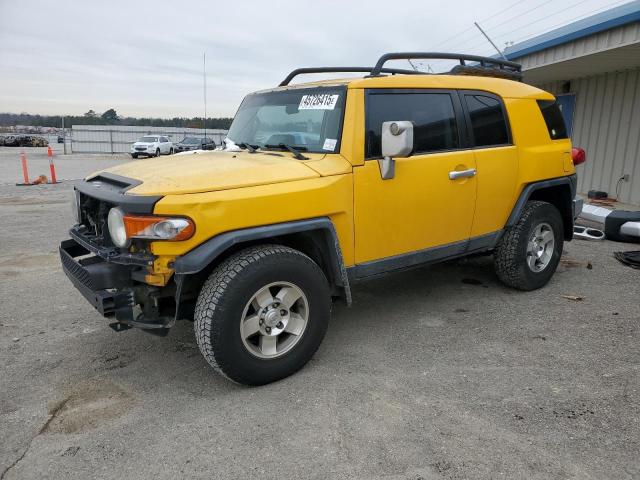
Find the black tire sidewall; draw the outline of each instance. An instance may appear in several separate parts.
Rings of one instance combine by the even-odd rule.
[[[525,222],[523,226],[524,235],[521,236],[518,248],[518,259],[519,267],[523,282],[527,290],[531,290],[540,288],[546,285],[555,272],[560,260],[562,253],[564,238],[563,224],[561,216],[558,210],[551,204],[544,203],[538,206]],[[527,263],[527,249],[529,240],[535,229],[542,223],[546,223],[550,225],[553,231],[554,237],[554,249],[552,257],[548,265],[541,272],[535,272],[530,269]]]
[[[217,308],[211,331],[211,342],[218,364],[227,375],[234,380],[253,385],[265,384],[288,376],[302,367],[316,351],[326,331],[330,315],[330,299],[328,285],[321,270],[309,258],[293,253],[282,253],[275,255],[270,255],[246,267],[230,281]],[[240,333],[240,323],[244,309],[253,295],[266,285],[280,281],[292,283],[302,290],[307,298],[309,309],[309,319],[302,337],[292,349],[281,357],[270,359],[259,358],[248,351],[243,342]]]

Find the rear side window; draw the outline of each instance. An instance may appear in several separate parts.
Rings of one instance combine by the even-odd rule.
[[[388,121],[411,121],[414,126],[414,154],[456,149],[460,146],[453,103],[450,93],[373,93],[368,96],[367,111],[367,125],[366,158],[381,158],[381,139],[382,123]]]
[[[465,95],[465,100],[470,117],[475,147],[486,147],[491,146],[504,145],[509,143],[509,138],[505,116],[501,102],[495,98],[483,95]]]
[[[552,140],[569,138],[568,137],[567,131],[563,116],[558,104],[555,100],[538,100],[537,102],[546,124],[549,135]]]

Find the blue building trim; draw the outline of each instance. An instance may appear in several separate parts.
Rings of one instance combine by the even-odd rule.
[[[631,23],[640,22],[640,0],[632,2],[578,21],[508,48],[505,52],[507,59],[512,60],[597,33]]]

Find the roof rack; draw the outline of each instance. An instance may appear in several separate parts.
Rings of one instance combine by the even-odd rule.
[[[370,76],[379,76],[383,71],[383,67],[386,62],[390,60],[411,59],[438,59],[457,60],[460,64],[447,73],[463,75],[497,76],[512,79],[522,80],[521,65],[515,62],[496,58],[464,54],[447,53],[437,52],[398,52],[396,53],[388,53],[381,56],[374,67],[371,71]],[[473,62],[476,64],[468,65],[466,62]]]
[[[456,60],[460,63],[450,71],[444,73],[459,75],[487,76],[522,81],[521,64],[496,58],[462,54],[431,52],[398,52],[396,53],[388,53],[381,56],[374,67],[312,67],[295,69],[279,84],[286,87],[297,75],[316,73],[367,73],[369,77],[375,77],[385,73],[394,75],[398,74],[423,75],[429,75],[430,73],[407,69],[385,68],[384,64],[390,60],[409,59],[441,59]]]
[[[304,68],[299,68],[294,70],[281,82],[279,86],[286,86],[290,83],[292,79],[301,74],[324,73],[369,73],[373,70],[372,67],[306,67]],[[381,68],[380,73],[401,74],[422,74],[423,72],[405,69],[387,68]]]

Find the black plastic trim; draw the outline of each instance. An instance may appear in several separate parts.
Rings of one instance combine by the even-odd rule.
[[[144,214],[149,214],[153,213],[154,206],[163,196],[131,195],[125,193],[130,189],[141,184],[141,181],[105,172],[96,175],[85,180],[74,182],[74,188],[87,196],[118,206],[127,213]]]
[[[323,233],[325,237],[322,247],[327,255],[330,264],[332,280],[335,285],[343,288],[347,303],[351,303],[351,297],[348,280],[338,238],[331,220],[325,217],[249,228],[222,233],[212,238],[184,255],[177,258],[174,265],[176,277],[176,282],[181,282],[181,276],[196,274],[204,269],[223,253],[235,245],[252,241],[273,238],[296,233],[318,231]]]
[[[117,319],[127,319],[132,318],[133,314],[134,296],[132,291],[128,290],[94,289],[94,281],[91,270],[78,262],[75,258],[90,253],[87,250],[72,239],[61,242],[59,249],[63,270],[72,283],[97,311],[107,318],[115,315]]]
[[[349,277],[356,281],[371,277],[431,264],[462,257],[476,253],[493,249],[501,236],[502,230],[441,246],[426,249],[362,263],[348,269]]]
[[[525,205],[531,196],[532,193],[537,190],[562,185],[568,185],[571,191],[570,200],[572,200],[575,196],[575,185],[578,177],[574,174],[570,176],[556,178],[537,182],[526,185],[522,191],[506,223],[505,227],[510,227],[516,224],[520,217]],[[572,205],[568,205],[569,211],[572,211]]]

